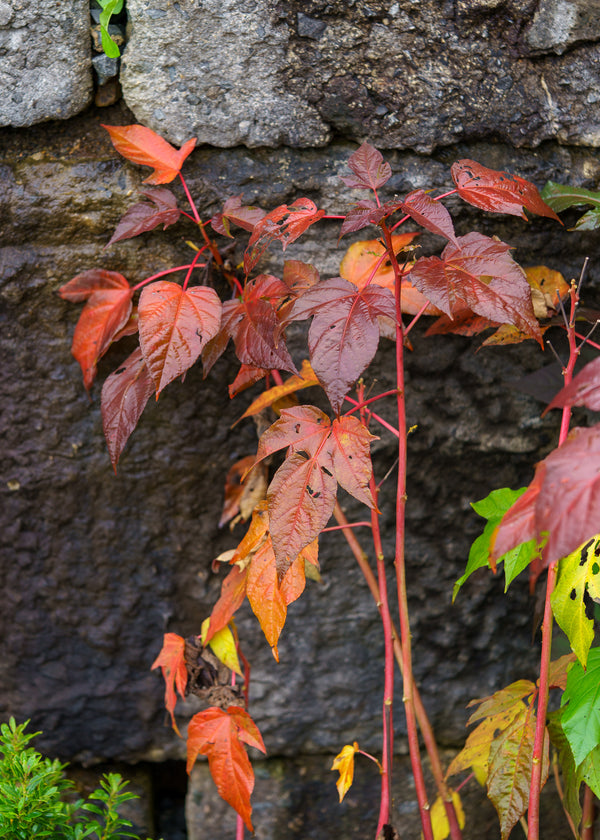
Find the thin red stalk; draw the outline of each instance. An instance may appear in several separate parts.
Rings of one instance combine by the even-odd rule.
[[[421,308],[417,314],[413,318],[409,324],[404,330],[404,336],[406,337],[408,334],[416,324],[427,308],[431,304],[428,300]]]
[[[372,523],[368,521],[357,521],[359,522],[349,523],[344,525],[330,526],[322,529],[321,533],[332,532],[332,531],[341,530],[348,528],[365,527],[372,527]]]
[[[536,725],[532,762],[528,816],[528,840],[539,840],[539,813],[542,778],[544,743],[546,735],[546,719],[549,691],[549,673],[552,637],[553,616],[551,604],[551,598],[557,578],[558,560],[549,565],[546,587],[544,617],[542,627],[542,643]],[[565,386],[571,382],[578,355],[574,326],[578,299],[576,286],[572,282],[570,293],[570,317],[568,325],[569,353],[568,363],[563,371]],[[571,412],[570,406],[566,406],[563,410],[558,446],[563,444],[568,435]]]
[[[202,251],[198,251],[191,264],[185,278],[182,289],[185,291],[189,282],[192,272],[197,262],[201,255]]]
[[[461,840],[461,832],[453,805],[451,794],[444,780],[444,774],[432,729],[416,685],[414,691],[415,711],[429,757],[433,776],[440,796],[444,801],[449,821],[452,840]],[[367,584],[378,608],[381,613],[381,600],[378,585],[365,553],[362,549],[354,533],[350,530],[348,522],[338,503],[336,503],[333,516],[342,528],[346,540],[365,578]],[[403,673],[403,659],[402,648],[397,630],[392,620],[393,645],[394,655],[401,673]]]
[[[195,220],[206,244],[210,250],[215,261],[219,267],[223,268],[224,263],[216,245],[208,236],[201,220],[199,214],[184,178],[180,171],[179,176],[181,181],[193,214]]]
[[[597,343],[592,341],[579,333],[575,333],[575,336],[580,339],[584,341],[588,345],[598,350],[600,350],[600,344]]]
[[[244,832],[245,826],[242,818],[238,813],[236,823],[236,840],[244,840]]]
[[[190,270],[191,264],[180,266],[167,270],[160,272],[145,279],[139,283],[132,287],[132,291],[136,291],[152,281],[164,276],[180,271],[185,270]]]
[[[411,639],[406,586],[404,549],[405,545],[405,523],[407,444],[404,386],[404,339],[401,306],[401,274],[393,248],[391,234],[386,226],[383,227],[388,253],[395,275],[396,323],[396,376],[398,423],[398,478],[396,496],[396,532],[395,561],[399,614],[399,619],[403,657],[403,699],[405,706],[409,750],[423,832],[425,840],[434,840],[429,805],[422,767],[416,720],[414,698],[414,681],[412,669]]]
[[[390,424],[374,412],[369,411],[369,415],[381,425],[397,437],[399,436],[399,431]],[[345,400],[356,406],[358,405],[358,401],[348,396],[345,396]]]
[[[590,788],[586,785],[584,789],[584,798],[581,831],[581,840],[594,840],[595,803],[595,798],[593,793]]]
[[[353,408],[346,412],[346,416],[348,416],[368,405],[385,397],[392,395],[396,395],[396,389],[392,389],[385,392],[357,403]]]

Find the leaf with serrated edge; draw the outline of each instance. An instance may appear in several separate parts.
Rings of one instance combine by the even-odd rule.
[[[222,583],[220,596],[213,608],[210,618],[210,623],[205,635],[204,643],[209,643],[214,635],[228,625],[234,614],[244,601],[246,594],[247,568],[241,569],[235,564]]]
[[[600,411],[600,356],[585,365],[569,384],[562,388],[543,412],[542,417],[553,408],[563,408],[567,406],[584,406],[593,411]]]
[[[113,467],[116,471],[118,460],[131,434],[135,428],[149,398],[155,390],[140,348],[137,348],[119,368],[106,378],[102,389],[101,398],[101,409],[104,433]]]
[[[174,715],[174,710],[176,703],[176,690],[184,699],[188,676],[184,658],[185,642],[181,636],[173,633],[166,633],[163,639],[163,646],[158,656],[152,665],[151,669],[161,667],[165,684],[165,706],[171,717],[173,729],[179,734]]]
[[[355,176],[342,176],[343,183],[352,188],[363,188],[375,190],[384,185],[392,175],[390,164],[384,160],[382,155],[378,150],[368,143],[364,141],[357,151],[352,154],[348,161],[348,166],[353,172]]]
[[[372,476],[372,466],[370,454],[370,447],[371,441],[379,439],[368,431],[356,417],[350,416],[344,416],[333,421],[331,434],[334,474],[337,481],[344,490],[371,508],[375,508],[376,504],[369,488],[369,483]]]
[[[138,307],[140,343],[143,354],[156,387],[157,396],[167,384],[188,370],[198,358],[203,348],[219,331],[221,315],[221,302],[215,291],[207,287],[194,287],[185,291],[178,284],[167,281],[157,281],[144,288],[141,294]]]
[[[140,202],[129,208],[119,222],[113,234],[106,247],[116,242],[134,237],[144,232],[150,231],[162,224],[163,230],[178,221],[181,212],[177,206],[177,199],[169,190],[162,188],[152,190],[140,191],[154,203]]]
[[[143,182],[154,185],[168,183],[176,178],[184,162],[196,145],[196,138],[190,139],[178,150],[149,128],[140,125],[120,126],[112,126],[102,125],[109,133],[114,147],[125,158],[135,163],[152,167],[155,171]]]
[[[515,824],[523,815],[528,808],[534,742],[535,738],[536,718],[534,707],[523,705],[518,714],[507,728],[502,731],[492,742],[488,760],[488,796],[494,805],[499,816],[502,840],[506,840]],[[549,740],[546,732],[543,749],[541,785],[545,784],[549,769]]]
[[[71,350],[73,356],[80,364],[86,389],[89,390],[95,378],[97,362],[104,354],[119,331],[127,324],[132,308],[132,300],[133,290],[128,287],[116,289],[102,289],[94,292],[88,299],[83,309],[74,332]]]
[[[458,247],[452,219],[449,212],[441,202],[437,201],[422,189],[418,189],[408,194],[401,206],[403,211],[407,213],[420,225],[426,229],[450,241]]]
[[[506,172],[489,169],[472,160],[461,160],[454,163],[451,168],[451,174],[460,195],[465,201],[484,210],[520,216],[527,220],[524,208],[535,214],[560,220],[552,208],[544,202],[538,190],[531,182]]]
[[[199,753],[208,756],[210,773],[221,797],[232,806],[242,818],[248,830],[252,831],[250,798],[254,785],[254,774],[242,741],[265,752],[264,744],[256,726],[248,714],[240,707],[230,706],[227,710],[211,707],[193,716],[188,726],[187,753],[187,770],[189,774]]]
[[[576,765],[580,765],[589,753],[600,744],[600,648],[592,648],[589,652],[585,671],[579,662],[574,663],[568,673],[567,686],[561,699],[563,729],[571,747]]]
[[[600,536],[586,543],[571,554],[560,560],[557,582],[551,596],[552,610],[557,622],[568,638],[572,649],[585,668],[589,649],[594,639],[594,618],[587,618],[584,600],[584,594],[588,591],[590,597],[595,598],[600,597]]]
[[[285,622],[287,613],[287,606],[282,592],[278,583],[276,561],[270,538],[256,551],[251,560],[248,572],[247,595],[251,608],[258,619],[266,639],[271,647],[275,660],[279,661],[277,643]]]

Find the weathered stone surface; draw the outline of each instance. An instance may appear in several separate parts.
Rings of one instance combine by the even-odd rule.
[[[57,3],[34,3],[29,0],[0,0],[0,125],[26,126],[50,119],[65,119],[78,113],[90,103],[92,95],[92,82],[89,25],[89,0],[61,0]]]
[[[231,428],[255,392],[230,403],[223,386],[236,372],[231,353],[203,382],[198,366],[149,404],[114,477],[102,439],[97,386],[89,403],[69,347],[79,308],[58,298],[55,290],[79,271],[96,266],[122,271],[132,283],[190,259],[186,240],[198,237],[189,223],[103,248],[119,218],[137,198],[136,189],[147,172],[117,157],[99,123],[131,123],[131,114],[118,106],[61,124],[1,132],[5,157],[0,174],[0,361],[1,365],[0,434],[3,468],[0,515],[3,656],[0,660],[0,719],[11,713],[44,731],[44,749],[75,761],[182,757],[182,744],[165,724],[162,680],[149,671],[164,632],[197,633],[217,596],[221,579],[210,571],[211,560],[242,537],[217,530],[224,474],[233,461],[255,450],[255,431],[250,421]],[[408,355],[409,423],[419,425],[411,440],[408,524],[409,589],[417,677],[440,742],[455,745],[464,738],[465,703],[515,679],[535,675],[536,648],[531,646],[531,610],[526,581],[517,580],[504,597],[502,581],[481,572],[450,606],[452,583],[463,571],[469,545],[482,527],[468,505],[499,485],[518,486],[530,480],[533,465],[556,441],[556,417],[539,418],[540,406],[532,399],[501,384],[548,363],[533,345],[474,352],[472,342],[458,337],[423,339],[422,332],[412,337],[417,351]],[[276,665],[251,612],[244,608],[237,625],[252,664],[251,709],[272,755],[333,752],[356,738],[365,749],[379,750],[382,640],[377,613],[339,534],[322,539],[323,585],[313,585],[291,609]],[[361,194],[348,192],[338,177],[355,146],[339,142],[325,150],[196,150],[185,164],[189,184],[206,219],[232,194],[269,208],[305,193],[333,213],[342,211]],[[388,194],[450,185],[449,164],[458,157],[472,157],[491,167],[514,169],[541,185],[547,176],[597,189],[600,172],[594,154],[549,144],[535,152],[517,152],[499,144],[455,148],[427,159],[412,153],[389,153],[394,173]],[[544,262],[575,276],[585,254],[600,265],[599,243],[594,233],[569,233],[550,220],[531,221],[483,214],[453,198],[448,201],[461,234],[472,228],[497,234],[517,247],[516,257],[525,264]],[[312,259],[325,275],[336,275],[344,244],[336,252],[337,224],[331,221],[290,247],[285,257]],[[374,446],[376,472],[381,477],[395,461],[393,441],[384,435]],[[392,346],[383,342],[376,370],[379,388],[391,388]],[[100,364],[100,379],[116,367],[132,348],[117,344]],[[391,501],[385,489],[382,500],[386,556],[391,556]],[[595,269],[585,300],[599,296]],[[396,716],[399,750],[404,747],[402,714]],[[270,269],[280,271],[282,253],[275,247]],[[425,248],[437,250],[440,240],[424,237]],[[291,344],[300,359],[300,335]]]
[[[180,144],[192,135],[214,146],[323,146],[333,134],[356,140],[368,139],[379,147],[428,151],[460,141],[492,137],[522,147],[534,147],[551,138],[572,144],[600,146],[599,57],[596,4],[562,0],[464,0],[440,2],[436,0],[374,0],[368,4],[318,0],[255,0],[242,8],[234,0],[204,2],[195,10],[161,0],[128,0],[131,29],[122,75],[124,97],[138,119]]]
[[[330,771],[333,755],[301,756],[293,760],[256,760],[254,764],[256,781],[252,798],[253,810],[252,818],[256,840],[331,840],[338,837],[344,840],[363,840],[373,836],[377,822],[381,782],[377,768],[362,756],[357,756],[353,786],[340,805],[335,784],[339,773]],[[218,795],[205,763],[198,763],[192,772],[186,804],[188,840],[212,840],[216,837],[235,835],[235,813]],[[390,819],[401,838],[419,838],[421,829],[418,808],[408,756],[398,756],[394,762],[393,804]],[[464,840],[499,840],[500,834],[496,812],[474,779],[460,793],[466,816],[466,824],[463,834]],[[551,781],[542,792],[540,836],[560,840],[567,840],[572,836],[554,787]],[[447,765],[454,755],[444,750],[441,757]],[[435,790],[429,775],[427,781],[430,791]],[[513,832],[517,838],[520,827]]]

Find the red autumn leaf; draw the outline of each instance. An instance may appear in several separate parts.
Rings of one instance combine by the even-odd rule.
[[[369,445],[373,437],[356,417],[347,416],[331,421],[324,413],[312,406],[300,406],[296,408],[282,410],[280,417],[261,437],[257,454],[257,462],[283,448],[288,448],[287,458],[275,474],[268,491],[269,528],[276,558],[278,576],[280,580],[303,548],[312,543],[329,520],[335,504],[338,483],[348,492],[370,507],[376,507],[368,486],[372,473]]]
[[[585,542],[597,534],[600,517],[600,425],[590,428],[574,428],[565,442],[537,464],[534,478],[528,489],[507,512],[498,527],[492,547],[492,558],[496,559],[521,543],[534,538],[543,546],[540,556],[531,563],[532,581],[536,579],[542,570],[552,563],[569,555]]]
[[[291,292],[297,295],[303,293],[308,289],[315,285],[319,280],[319,272],[313,265],[297,260],[289,260],[284,262],[282,281],[289,288]]]
[[[268,275],[260,275],[252,281],[247,283],[241,298],[225,302],[223,306],[223,332],[233,338],[238,358],[242,364],[268,369],[287,370],[293,373],[298,373],[280,333],[275,304],[289,294],[289,288],[278,278]]]
[[[174,180],[179,173],[184,162],[196,145],[196,138],[190,139],[178,150],[150,129],[140,125],[118,126],[112,126],[102,125],[109,133],[114,147],[125,158],[135,163],[152,167],[155,171],[143,182],[154,185],[168,183]]]
[[[140,348],[137,348],[120,367],[105,380],[101,396],[101,407],[104,433],[113,467],[116,471],[117,463],[129,437],[135,428],[147,402],[155,389]]]
[[[600,411],[600,356],[586,365],[569,384],[562,388],[546,408],[542,415],[555,408],[563,408],[567,406],[584,406],[593,411]]]
[[[501,171],[489,169],[472,160],[461,160],[453,164],[451,168],[452,178],[457,186],[459,195],[467,202],[484,210],[520,216],[527,220],[524,209],[536,214],[560,220],[556,214],[542,199],[537,188],[530,182],[517,176]]]
[[[131,311],[128,321],[115,335],[112,342],[116,342],[125,337],[137,334],[139,326],[138,321],[138,313],[137,306],[134,306]]]
[[[208,644],[214,635],[228,625],[234,614],[244,601],[246,594],[247,568],[241,569],[235,564],[222,583],[220,597],[214,606],[210,618],[210,624],[203,643]]]
[[[377,224],[382,218],[380,210],[374,201],[365,199],[358,202],[346,215],[342,224],[338,240],[348,233],[360,230],[372,224]]]
[[[233,807],[242,818],[249,831],[253,831],[250,799],[254,784],[254,774],[243,743],[247,744],[265,753],[265,746],[259,731],[252,719],[242,707],[230,706],[226,711],[216,707],[211,707],[193,716],[188,726],[187,739],[187,772],[190,773],[198,755],[202,754],[208,757],[209,769],[220,796]]]
[[[93,292],[84,307],[74,332],[71,352],[81,366],[85,388],[89,390],[96,375],[96,365],[121,329],[127,324],[132,308],[132,299],[133,291],[127,283],[126,288],[104,289]]]
[[[408,194],[401,206],[403,211],[408,214],[420,225],[426,229],[451,241],[455,246],[459,247],[454,230],[452,219],[447,209],[440,202],[435,200],[423,190],[419,189]]]
[[[206,343],[218,333],[221,319],[221,302],[215,291],[207,287],[194,287],[185,291],[178,284],[166,281],[157,281],[143,289],[138,303],[140,343],[143,354],[156,387],[157,396],[168,383],[189,369],[197,359]]]
[[[395,320],[395,301],[391,292],[374,284],[359,289],[341,277],[322,281],[293,302],[286,316],[286,323],[314,316],[309,332],[309,348],[312,368],[322,384],[335,412],[339,414],[345,395],[374,357],[379,341],[380,334],[379,315]]]
[[[165,706],[171,716],[173,728],[180,735],[174,716],[174,710],[176,703],[176,690],[184,699],[188,676],[184,658],[185,640],[177,634],[169,633],[164,635],[163,646],[159,655],[152,665],[151,669],[161,667],[165,684]]]
[[[269,374],[269,369],[262,368],[251,365],[242,364],[233,383],[228,386],[230,399],[263,379]]]
[[[391,176],[391,168],[389,163],[384,160],[380,152],[365,141],[359,148],[348,160],[348,165],[354,174],[353,176],[342,176],[342,180],[349,188],[362,188],[375,190],[384,185]]]
[[[512,324],[542,343],[539,325],[533,311],[530,287],[522,270],[509,256],[510,246],[504,243],[478,233],[472,233],[458,238],[459,248],[449,243],[444,250],[441,257],[428,257],[417,260],[408,278],[436,306],[449,316],[466,308],[492,321]]]
[[[93,293],[102,290],[116,290],[129,289],[129,284],[125,277],[119,273],[102,269],[90,269],[79,274],[59,289],[59,295],[64,299],[73,302],[81,302],[90,298]]]
[[[226,200],[222,212],[214,215],[211,219],[211,225],[216,232],[232,238],[230,230],[230,221],[244,229],[251,232],[255,226],[267,213],[260,208],[252,206],[242,206],[241,202],[242,196],[231,197]]]
[[[340,275],[360,289],[364,288],[367,284],[372,283],[394,291],[395,275],[384,245],[378,238],[354,243],[347,250],[340,264]],[[392,242],[395,252],[398,257],[400,270],[403,275],[408,273],[408,268],[404,266],[404,258],[400,256],[405,249],[410,250],[411,243],[420,234],[417,232],[392,235]],[[415,292],[425,304],[427,299]],[[403,293],[405,289],[405,282],[403,278],[402,283]]]
[[[284,250],[313,224],[321,219],[325,215],[325,210],[318,210],[314,202],[307,198],[299,198],[291,205],[281,205],[269,213],[255,225],[244,256],[244,270],[247,275],[254,268],[271,243],[276,240],[281,241]]]
[[[118,241],[134,237],[144,232],[150,231],[162,224],[164,229],[178,221],[181,212],[177,206],[177,199],[171,191],[165,188],[158,188],[139,191],[154,203],[140,202],[129,208],[119,222],[112,237],[106,247]]]

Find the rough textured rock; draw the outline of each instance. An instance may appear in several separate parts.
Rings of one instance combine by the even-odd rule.
[[[0,125],[26,126],[50,119],[65,119],[78,113],[90,103],[92,95],[92,82],[89,25],[89,0],[61,0],[57,3],[33,3],[28,0],[0,0],[0,91]]]
[[[597,4],[564,0],[419,0],[352,2],[337,0],[255,0],[241,11],[238,3],[210,1],[193,10],[161,0],[128,0],[131,29],[122,75],[124,97],[138,119],[180,144],[191,135],[214,146],[259,145],[321,146],[337,135],[389,148],[410,148],[422,152],[463,140],[494,138],[522,147],[535,147],[548,138],[571,144],[600,146],[599,63]]]
[[[143,171],[117,157],[99,123],[126,124],[133,118],[118,106],[61,124],[1,132],[4,155],[0,201],[0,358],[3,369],[0,426],[4,470],[0,519],[3,658],[0,663],[0,717],[31,718],[48,752],[83,761],[181,758],[182,745],[165,724],[161,679],[149,671],[164,631],[194,634],[214,603],[221,580],[209,570],[212,558],[241,539],[217,529],[224,473],[234,460],[255,450],[253,423],[231,427],[254,393],[230,403],[223,386],[236,373],[231,354],[204,381],[197,367],[148,407],[114,477],[102,441],[97,386],[89,403],[68,347],[80,308],[59,299],[55,289],[83,269],[98,266],[122,271],[133,283],[190,257],[185,240],[196,237],[188,223],[103,249],[118,219],[135,200]],[[409,584],[417,677],[441,743],[458,744],[464,738],[465,703],[514,679],[535,674],[536,648],[531,646],[531,610],[526,581],[517,580],[504,598],[502,581],[481,572],[450,607],[451,583],[462,573],[469,545],[481,527],[468,504],[498,485],[518,486],[531,478],[533,463],[550,449],[556,437],[556,417],[540,419],[538,402],[502,384],[549,362],[532,346],[475,352],[470,341],[456,337],[427,339],[415,335],[418,352],[408,356],[409,421],[419,426],[412,438],[408,517]],[[250,611],[243,611],[238,626],[252,665],[252,709],[271,755],[334,752],[355,738],[367,749],[379,750],[382,642],[376,610],[338,534],[322,539],[323,585],[314,585],[290,610],[277,667]],[[269,208],[304,193],[336,213],[360,195],[349,193],[338,178],[354,146],[339,142],[326,150],[197,150],[185,163],[190,185],[206,218],[219,208],[225,196],[238,194]],[[492,167],[513,169],[541,185],[547,176],[597,189],[600,172],[594,154],[547,144],[537,152],[516,152],[507,146],[482,144],[451,149],[427,159],[412,153],[389,153],[394,174],[389,193],[449,184],[449,165],[456,157],[473,157]],[[555,222],[484,215],[453,200],[458,229],[496,233],[517,247],[516,256],[526,264],[542,261],[576,275],[585,254],[600,265],[597,236],[563,231]],[[312,260],[327,274],[336,274],[344,245],[336,252],[337,223],[330,223],[290,248],[285,255]],[[377,474],[382,476],[394,462],[393,443],[384,435],[374,448]],[[377,363],[378,388],[391,387],[391,345],[384,343]],[[117,344],[100,365],[100,379],[116,367],[129,351]],[[384,495],[385,550],[391,553],[391,501]],[[402,715],[397,714],[398,749],[404,746]],[[589,296],[597,295],[597,269],[593,268]],[[271,269],[281,268],[281,251],[275,249]],[[425,248],[437,249],[440,241],[424,238]]]

